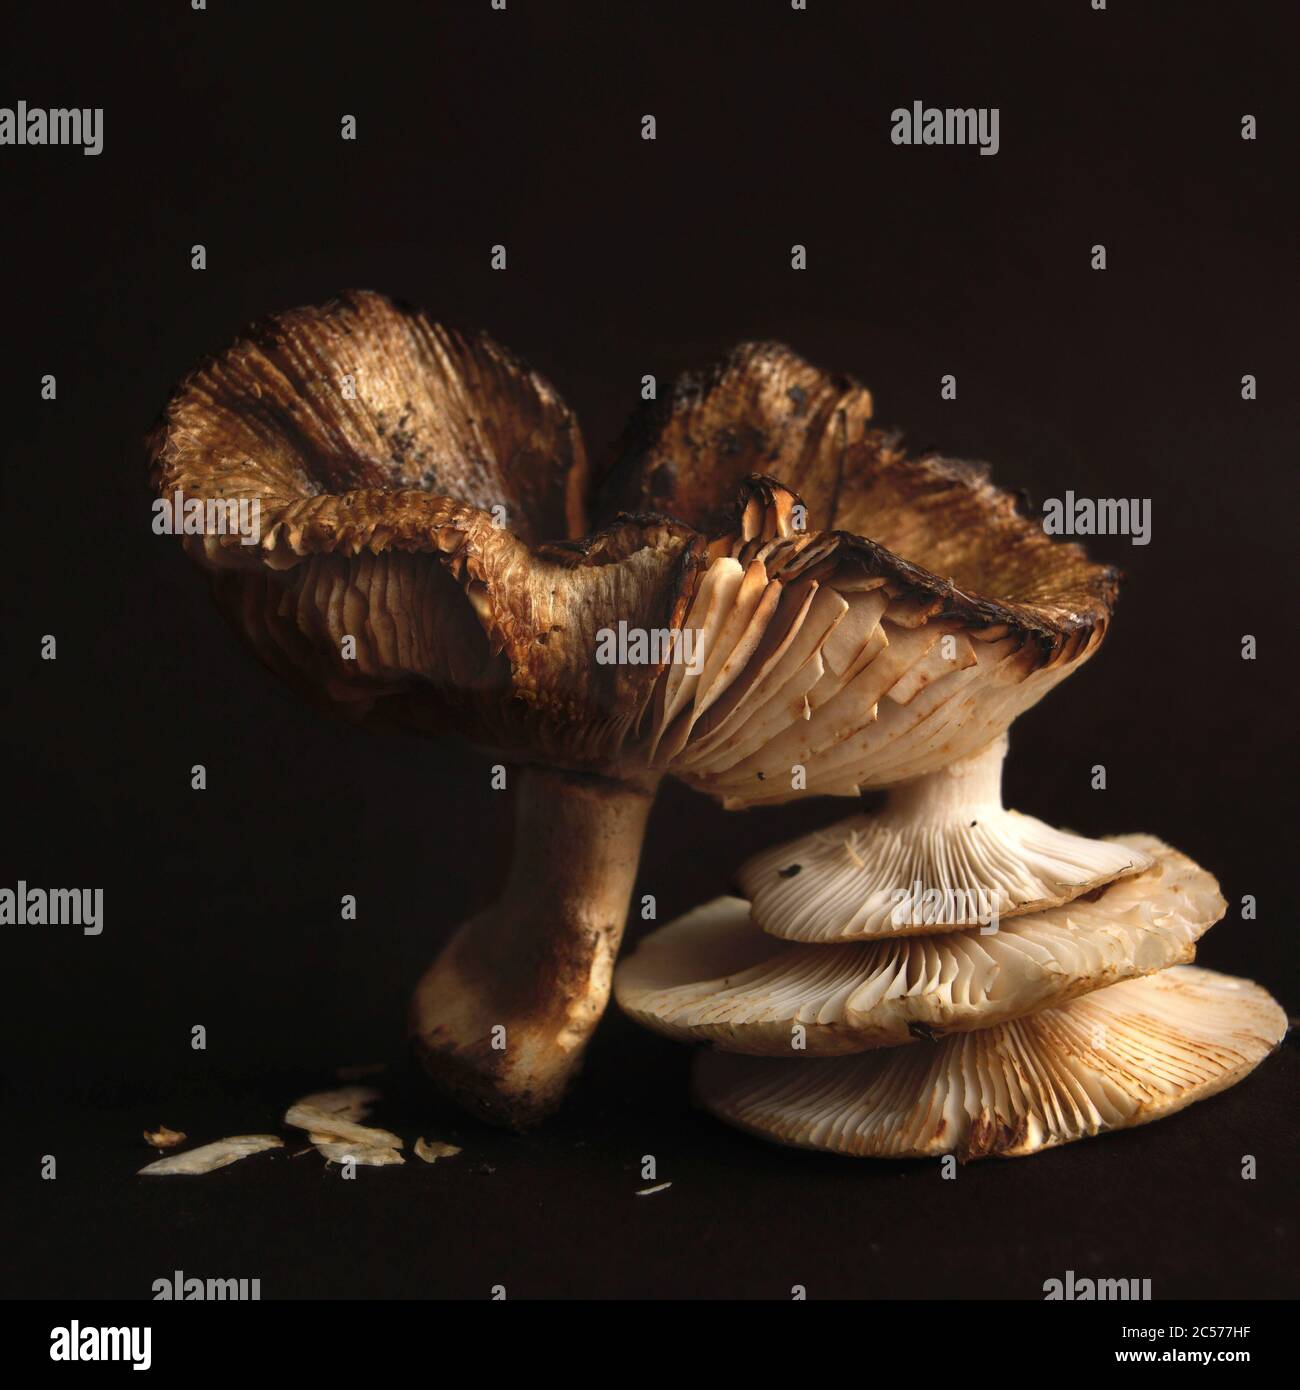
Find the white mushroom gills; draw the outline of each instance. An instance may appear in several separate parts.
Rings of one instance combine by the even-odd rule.
[[[1010,920],[989,934],[978,928],[935,936],[829,946],[781,943],[754,930],[743,898],[719,898],[650,934],[619,968],[615,991],[621,1007],[643,1025],[681,1041],[711,1043],[726,1050],[760,1056],[833,1056],[991,1026],[1121,981],[1192,960],[1196,941],[1227,909],[1213,876],[1152,836],[1126,836],[1115,842],[1154,861],[1145,873],[1113,882],[1096,897]]]
[[[789,1145],[858,1156],[905,1158],[953,1153],[964,1159],[1024,1155],[1100,1133],[1148,1123],[1222,1091],[1245,1077],[1278,1046],[1288,1027],[1285,1013],[1260,985],[1191,966],[1180,966],[1143,979],[1125,982],[1025,1018],[923,1047],[880,1050],[846,1058],[778,1062],[717,1052],[701,1053],[694,1073],[697,1097],[706,1110],[752,1134]]]
[[[857,816],[757,855],[740,868],[737,882],[752,902],[754,921],[770,934],[797,942],[839,942],[947,932],[957,927],[1008,918],[1064,903],[1125,875],[1145,872],[1154,861],[1135,839],[1093,840],[1054,828],[1037,819],[1003,808],[1000,778],[1008,740],[1002,735],[975,755],[894,790],[880,814]]]

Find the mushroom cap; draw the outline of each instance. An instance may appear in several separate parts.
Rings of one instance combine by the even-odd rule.
[[[899,565],[854,538],[791,529],[799,499],[771,479],[750,478],[742,486],[739,526],[732,536],[709,540],[710,563],[699,576],[684,622],[704,660],[702,674],[676,663],[665,670],[649,712],[652,751],[654,763],[733,808],[823,794],[856,796],[861,790],[907,782],[974,755],[1002,735],[1011,722],[1097,649],[1107,620],[1057,633],[1057,640],[1002,622],[984,626],[979,604],[962,605],[903,578]]]
[[[1108,623],[1117,577],[1072,545],[1053,542],[975,467],[905,457],[892,437],[865,430],[870,396],[773,345],[745,345],[695,387],[688,380],[630,431],[606,491],[624,493],[635,509],[585,537],[586,454],[573,416],[550,385],[486,335],[451,331],[376,294],[355,291],[325,306],[272,316],[180,384],[149,443],[157,492],[212,503],[257,502],[261,515],[256,545],[213,530],[186,538],[186,550],[208,571],[221,608],[266,664],[310,698],[355,720],[459,732],[504,755],[635,779],[669,770],[734,806],[903,781],[983,745],[1097,647]],[[599,660],[602,637],[618,626],[669,639],[645,661]],[[771,464],[808,492],[809,503],[759,471]],[[790,786],[793,761],[807,766],[806,785]],[[701,654],[702,669],[686,669],[687,641]],[[798,530],[802,508],[826,530]]]
[[[483,512],[505,507],[505,528],[525,542],[568,539],[585,532],[586,455],[576,419],[550,384],[486,334],[447,328],[374,292],[354,290],[321,307],[306,307],[266,317],[223,353],[205,361],[176,388],[152,440],[155,484],[164,492],[180,486],[190,496],[260,497],[263,511],[262,544],[251,553],[233,536],[200,538],[212,562],[256,566],[277,551],[282,562],[313,553],[428,549],[428,518],[440,518],[447,498]]]
[[[1003,807],[1000,792],[1001,767],[1006,748],[1005,737],[971,759],[959,761],[894,794],[880,813],[859,815],[756,854],[737,870],[736,883],[751,903],[752,918],[764,931],[787,940],[818,943],[895,939],[900,936],[945,933],[959,927],[1030,913],[1071,901],[1121,877],[1149,869],[1153,861],[1139,836],[1088,839]]]
[[[576,421],[551,386],[485,334],[457,333],[373,293],[355,291],[327,305],[272,316],[189,376],[177,389],[150,441],[154,484],[163,497],[257,501],[261,516],[257,545],[243,545],[238,534],[186,536],[186,548],[211,575],[218,603],[265,663],[305,695],[353,719],[464,733],[482,745],[581,767],[614,763],[652,690],[659,667],[602,665],[593,660],[599,628],[616,616],[653,629],[679,623],[700,543],[692,531],[660,519],[615,524],[581,540],[587,463]],[[355,640],[355,656],[342,654],[346,635]]]
[[[1115,983],[1192,960],[1196,941],[1227,909],[1212,875],[1152,836],[1118,836],[1114,842],[1141,851],[1154,867],[1113,884],[1091,898],[1013,920],[986,934],[978,928],[930,937],[837,946],[779,944],[754,929],[744,899],[721,897],[649,934],[617,969],[614,988],[621,1007],[641,1024],[680,1041],[707,1042],[728,1051],[769,1057],[834,1056],[989,1027]]]
[[[857,1156],[902,1158],[956,1154],[962,1161],[990,1156],[1022,1156],[1095,1134],[1152,1122],[1229,1087],[1249,1074],[1280,1042],[1288,1027],[1285,1013],[1264,989],[1251,982],[1184,964],[1142,979],[1126,981],[1020,1019],[918,1046],[822,1060],[776,1061],[705,1051],[697,1060],[694,1083],[699,1101],[709,1112],[749,1133],[781,1143]]]
[[[690,704],[682,681],[676,702],[656,704],[656,761],[730,807],[775,803],[815,794],[850,795],[911,780],[978,751],[1097,649],[1107,630],[1117,594],[1118,571],[1089,561],[1081,547],[1049,538],[1039,523],[1019,514],[1014,496],[991,485],[986,466],[905,453],[897,436],[870,428],[871,396],[849,378],[830,376],[776,343],[743,344],[712,369],[687,375],[633,418],[603,484],[606,508],[653,509],[717,537],[728,487],[750,490],[739,534],[730,544],[713,538],[700,589],[726,557],[736,561],[755,606],[747,621],[710,634],[713,663],[736,669],[723,697],[714,690],[706,708]],[[734,566],[720,577],[719,589],[737,609],[745,592]],[[687,625],[702,632],[708,608],[698,590]],[[772,578],[786,586],[779,598],[770,591]]]
[[[824,372],[778,342],[740,343],[721,361],[701,371],[684,373],[658,399],[641,404],[616,448],[602,484],[603,511],[658,512],[708,534],[726,530],[729,505],[738,485],[753,474],[776,478],[806,506],[808,531],[819,530],[859,556],[868,573],[884,575],[964,616],[971,627],[1004,623],[1051,646],[1108,622],[1117,594],[1119,571],[1090,561],[1081,546],[1049,538],[1038,520],[1020,514],[1016,496],[991,484],[988,465],[928,454],[910,456],[897,433],[871,427],[872,395],[851,377]]]

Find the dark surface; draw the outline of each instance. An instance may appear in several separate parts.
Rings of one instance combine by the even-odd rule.
[[[486,1131],[436,1108],[398,1062],[406,994],[447,929],[491,896],[505,860],[509,807],[472,751],[355,731],[310,714],[237,648],[174,540],[151,535],[142,439],[173,381],[252,318],[361,284],[491,331],[549,376],[581,416],[594,457],[620,429],[643,375],[702,365],[744,337],[775,337],[873,387],[879,420],[952,454],[991,458],[998,481],[1031,494],[1151,497],[1153,543],[1101,539],[1091,549],[1128,572],[1115,627],[1100,657],[1016,724],[1006,780],[1009,804],[1087,833],[1151,830],[1217,873],[1231,906],[1199,960],[1259,980],[1295,1010],[1295,338],[1292,80],[1281,6],[981,6],[717,4],[467,4],[427,7],[138,6],[63,19],[35,4],[7,18],[0,101],[105,106],[105,153],[0,147],[5,265],[5,782],[12,811],[0,882],[105,887],[106,931],[5,927],[5,1293],[144,1297],[169,1272],[262,1278],[263,1296],[453,1295],[756,1296],[1038,1296],[1049,1276],[1151,1277],[1157,1298],[1294,1295],[1296,1053],[1287,1047],[1241,1087],[1158,1125],[1024,1160],[972,1165],[945,1183],[936,1164],[866,1164],[763,1147],[689,1109],[686,1052],[609,1017],[570,1107],[544,1131],[522,1138]],[[347,1064],[395,1059],[377,1122],[464,1144],[461,1158],[340,1178],[296,1145],[204,1178],[138,1181],[143,1127],[165,1122],[200,1140],[271,1128],[287,1103]],[[654,811],[639,886],[667,917],[718,891],[750,850],[849,812],[828,801],[736,816],[671,785]],[[892,147],[888,112],[911,101],[1000,107],[1002,152]],[[671,1189],[639,1199],[645,1153]],[[336,920],[343,892],[359,896],[359,922]],[[507,244],[510,270],[489,270],[488,247]],[[808,245],[809,271],[789,270],[791,243]],[[358,115],[357,143],[337,138],[342,113]],[[58,635],[58,662],[39,660],[41,634]],[[38,400],[43,373],[58,375],[58,402]],[[1107,243],[1111,269],[1088,269],[1095,241]],[[1260,140],[1239,140],[1242,113],[1258,116]],[[191,243],[208,246],[209,270],[189,270]],[[942,373],[958,375],[958,401],[939,400]],[[208,791],[189,790],[193,763],[207,764]],[[1258,375],[1260,400],[1240,401],[1246,371]],[[58,1181],[38,1179],[44,1153],[58,1156]],[[644,112],[658,117],[658,141],[638,138]],[[1259,660],[1239,658],[1245,632],[1259,636]],[[207,1026],[208,1051],[189,1050],[193,1024]]]

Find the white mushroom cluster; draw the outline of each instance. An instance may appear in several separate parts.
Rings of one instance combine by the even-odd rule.
[[[1090,843],[1088,860],[1071,868],[1066,838],[1023,816],[1021,845],[1039,846],[1043,873],[1034,881],[1012,853],[972,867],[994,871],[1010,905],[1006,918],[971,926],[910,922],[905,931],[862,909],[895,873],[932,872],[897,848],[899,817],[894,809],[881,816],[887,831],[858,825],[858,852],[837,858],[832,845],[842,828],[761,855],[740,873],[754,899],[720,897],[649,935],[616,972],[619,1005],[639,1023],[676,1039],[713,1045],[697,1059],[696,1097],[711,1113],[756,1135],[792,1145],[872,1157],[1020,1155],[1162,1117],[1235,1083],[1277,1046],[1286,1030],[1286,1015],[1260,986],[1191,966],[1197,940],[1226,910],[1216,880],[1204,869],[1152,836],[1131,835]],[[946,863],[951,885],[976,875]],[[781,877],[795,863],[809,872]]]

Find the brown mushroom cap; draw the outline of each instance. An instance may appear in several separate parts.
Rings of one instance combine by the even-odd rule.
[[[939,936],[840,946],[780,944],[755,929],[744,899],[719,898],[646,936],[615,972],[615,993],[621,1007],[640,1024],[681,1041],[709,1042],[725,1050],[759,1056],[833,1056],[992,1026],[1097,989],[1192,960],[1197,939],[1221,916],[1226,906],[1212,875],[1152,836],[1123,836],[1114,841],[1153,864],[1145,873],[1115,882],[1090,899],[1012,919],[988,934],[979,928]]]
[[[1090,562],[1081,547],[1051,540],[1036,521],[1019,515],[1014,497],[990,484],[985,467],[905,454],[895,437],[870,428],[871,396],[852,380],[823,373],[778,344],[745,344],[714,368],[686,376],[633,419],[604,482],[605,506],[657,510],[710,534],[711,569],[730,557],[746,578],[728,577],[728,593],[761,604],[742,629],[750,654],[721,699],[714,691],[708,709],[658,702],[656,719],[677,719],[675,735],[656,728],[657,763],[732,807],[778,802],[809,794],[856,795],[865,788],[898,785],[978,752],[1095,650],[1106,633],[1117,592],[1118,572]],[[743,519],[728,543],[720,509],[726,490],[740,483]],[[693,607],[687,624],[703,632],[702,616]]]
[[[188,549],[211,574],[221,607],[266,663],[304,693],[358,719],[458,730],[485,745],[580,767],[615,763],[659,670],[596,664],[597,630],[615,616],[650,627],[675,625],[694,571],[694,533],[660,520],[620,523],[571,546],[564,537],[581,534],[586,463],[577,423],[549,385],[485,335],[456,334],[373,293],[352,293],[327,306],[274,316],[187,378],[174,395],[151,441],[154,483],[164,497],[258,500],[261,524],[258,544],[246,547],[235,534],[186,537]],[[341,654],[345,636],[355,638],[355,658]]]
[[[738,534],[709,542],[712,561],[699,580],[684,622],[707,647],[708,671],[695,683],[671,667],[662,675],[653,713],[655,763],[732,807],[781,802],[807,795],[856,795],[862,790],[912,781],[982,751],[1004,732],[1011,722],[1097,649],[1106,621],[1058,632],[1054,640],[1002,621],[985,626],[981,604],[935,593],[930,578],[914,583],[915,569],[832,533],[793,533],[787,520],[798,500],[770,480],[751,479]],[[727,676],[711,684],[709,671]]]
[[[711,368],[681,376],[661,399],[644,404],[629,425],[603,480],[604,510],[656,511],[708,533],[726,529],[723,509],[748,475],[769,475],[797,494],[807,508],[807,529],[831,533],[843,549],[857,552],[865,572],[890,578],[918,595],[937,597],[944,611],[962,614],[969,626],[1003,623],[1054,648],[1107,624],[1117,595],[1118,571],[1090,561],[1081,546],[1052,540],[1036,520],[1020,515],[1015,496],[990,483],[987,465],[931,456],[909,457],[897,434],[871,428],[872,398],[853,378],[823,372],[780,343],[743,343]]]
[[[1145,978],[1127,981],[1012,1022],[922,1045],[822,1060],[776,1061],[708,1051],[697,1059],[695,1082],[698,1099],[710,1112],[752,1134],[790,1145],[858,1156],[901,1158],[955,1154],[963,1160],[992,1156],[1022,1156],[1084,1137],[1151,1122],[1243,1080],[1280,1042],[1288,1027],[1285,1013],[1260,985],[1193,966],[1179,966]]]
[[[423,509],[447,498],[485,512],[504,505],[506,529],[528,543],[583,535],[587,462],[578,423],[550,384],[487,335],[452,330],[373,292],[351,292],[328,304],[273,315],[254,325],[224,353],[203,363],[176,389],[153,440],[155,485],[164,492],[180,486],[190,496],[258,496],[263,501],[263,534],[283,523],[287,553],[428,548]],[[234,551],[227,563],[266,561],[265,553],[249,556],[234,537],[204,543]]]
[[[552,387],[485,335],[455,333],[372,293],[352,293],[327,306],[273,316],[190,376],[175,393],[151,442],[155,486],[165,496],[259,503],[262,534],[251,547],[234,535],[187,536],[188,549],[210,572],[221,607],[266,663],[305,694],[353,718],[459,732],[505,755],[635,780],[668,769],[733,806],[905,781],[981,746],[1095,649],[1108,621],[1115,575],[1016,515],[1013,502],[968,468],[905,458],[885,437],[865,430],[870,396],[773,345],[746,345],[702,379],[688,378],[634,430],[611,487],[638,511],[581,540],[587,466],[577,424]],[[601,634],[617,626],[676,635],[685,625],[706,648],[704,672],[686,674],[681,660],[604,664],[594,659]],[[805,504],[788,486],[749,474],[762,466],[807,493],[807,520],[827,529],[799,531],[794,513]],[[806,784],[792,785],[793,764],[806,767]]]

